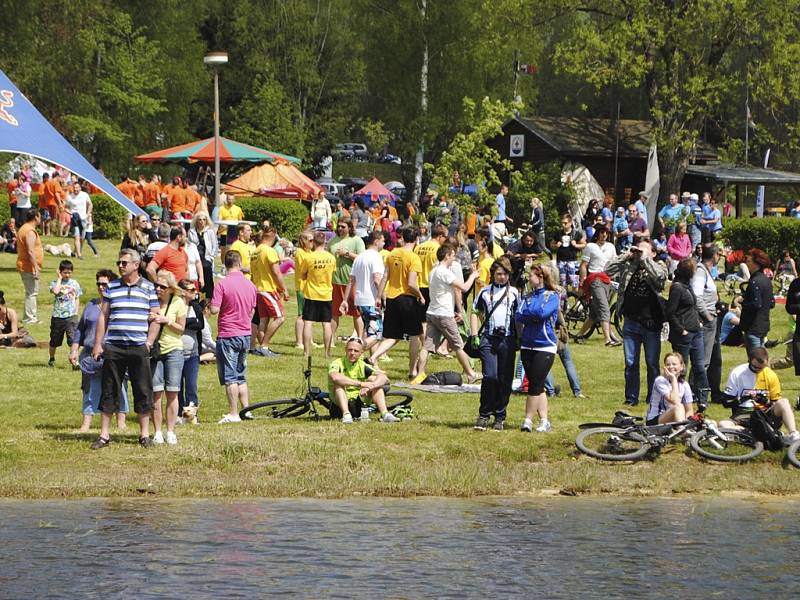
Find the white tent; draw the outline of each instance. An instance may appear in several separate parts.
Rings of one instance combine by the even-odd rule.
[[[576,194],[576,199],[574,205],[570,207],[570,211],[576,223],[579,225],[591,199],[596,199],[601,202],[605,195],[604,190],[593,176],[586,166],[580,163],[572,162],[568,162],[563,165],[561,179],[563,184],[567,185],[571,184]]]

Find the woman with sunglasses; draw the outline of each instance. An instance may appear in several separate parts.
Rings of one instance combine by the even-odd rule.
[[[219,253],[219,246],[215,228],[212,227],[211,220],[207,212],[197,212],[192,219],[191,227],[188,232],[188,242],[196,245],[200,255],[203,273],[203,281],[201,281],[201,290],[208,299],[213,295],[213,263],[215,258]]]
[[[156,279],[156,290],[160,304],[159,314],[153,319],[162,327],[152,354],[153,364],[153,416],[155,432],[152,442],[156,444],[167,443],[171,445],[178,444],[174,430],[178,414],[178,394],[180,390],[184,360],[182,336],[185,330],[187,307],[183,297],[183,290],[178,286],[174,274],[165,270],[159,270]],[[166,411],[167,431],[166,438],[162,433],[162,391],[166,396]]]
[[[96,282],[98,297],[89,301],[85,307],[79,322],[76,335],[72,344],[69,359],[72,366],[80,368],[82,374],[81,385],[83,396],[83,406],[82,410],[83,418],[79,432],[86,433],[90,430],[93,416],[100,414],[99,405],[102,393],[102,371],[103,359],[94,360],[92,356],[97,322],[100,315],[103,294],[110,281],[118,277],[112,271],[103,268],[96,273]],[[117,414],[117,422],[119,430],[124,430],[126,426],[126,415],[129,410],[127,390],[127,379],[124,379],[121,390],[120,410]]]

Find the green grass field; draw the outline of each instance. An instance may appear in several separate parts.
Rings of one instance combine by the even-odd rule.
[[[550,434],[524,434],[518,431],[523,414],[524,396],[513,395],[505,433],[472,431],[478,404],[478,395],[415,394],[416,420],[393,425],[374,422],[345,427],[335,421],[305,418],[226,425],[215,424],[227,408],[213,365],[200,368],[201,424],[178,428],[179,444],[143,450],[136,444],[137,428],[134,418],[124,433],[113,432],[113,445],[99,452],[88,449],[98,433],[77,434],[81,418],[80,374],[70,369],[65,348],[58,350],[56,369],[47,368],[47,349],[1,350],[0,403],[0,497],[41,497],[130,496],[145,493],[166,496],[291,496],[336,497],[359,495],[404,496],[536,495],[556,493],[642,495],[701,493],[800,494],[800,471],[782,466],[782,455],[767,452],[751,464],[736,466],[704,463],[679,446],[669,448],[658,457],[635,464],[609,465],[578,454],[573,444],[579,422],[608,420],[623,403],[623,349],[604,347],[596,334],[586,345],[571,346],[587,400],[576,400],[568,393],[550,401],[553,430]],[[302,383],[302,351],[294,349],[292,322],[286,322],[273,347],[283,355],[278,359],[249,358],[249,380],[252,401],[291,395]],[[114,265],[118,241],[99,241],[102,257],[76,261],[75,276],[92,297],[95,269]],[[0,255],[0,284],[9,305],[21,311],[24,292],[11,255]],[[54,276],[59,258],[47,256],[39,307],[40,324],[30,329],[37,341],[46,341],[52,303],[45,287]],[[407,370],[407,344],[392,351],[387,374],[397,381]],[[787,397],[795,399],[800,387],[791,370],[778,371]],[[314,384],[326,387],[326,365],[320,350],[314,357]],[[725,372],[745,359],[744,349],[724,349]],[[456,360],[431,359],[429,370],[458,370]],[[787,316],[779,304],[773,314],[773,330],[783,333]],[[555,379],[567,390],[563,368],[556,361]],[[717,419],[726,412],[714,405],[709,412]],[[297,309],[292,301],[287,312],[293,318]]]

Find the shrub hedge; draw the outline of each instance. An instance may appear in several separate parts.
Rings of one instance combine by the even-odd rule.
[[[739,218],[726,220],[722,235],[724,242],[734,250],[741,250],[746,251],[752,248],[759,248],[768,253],[774,264],[780,257],[783,250],[788,249],[794,257],[800,256],[800,219],[790,218],[767,217],[765,218]]]
[[[309,211],[302,202],[295,200],[286,200],[257,197],[238,198],[236,202],[241,208],[246,220],[254,221],[260,225],[264,220],[268,220],[274,225],[281,236],[292,240],[296,239],[301,231],[305,229]]]

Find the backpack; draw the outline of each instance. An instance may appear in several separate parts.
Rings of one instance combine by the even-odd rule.
[[[762,410],[754,410],[750,415],[749,424],[749,428],[755,440],[761,441],[768,450],[776,451],[782,449],[784,445],[782,436],[779,430],[774,427]]]
[[[444,371],[442,372],[436,372],[429,375],[422,381],[422,385],[449,385],[458,386],[462,385],[462,378],[461,373],[449,371]]]

